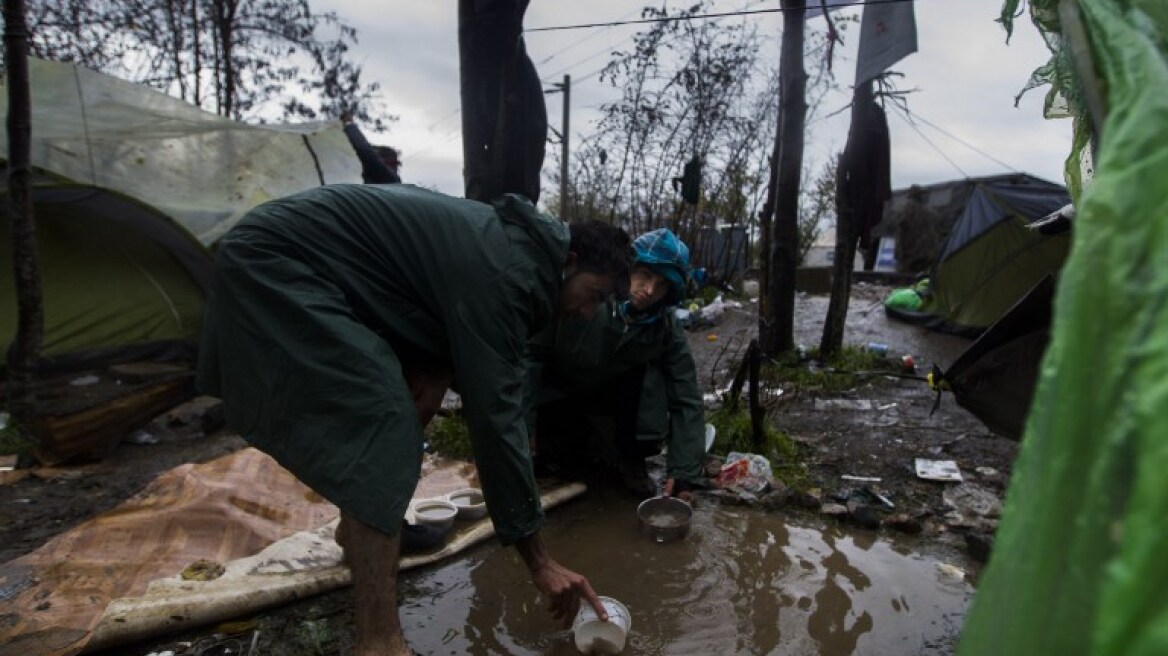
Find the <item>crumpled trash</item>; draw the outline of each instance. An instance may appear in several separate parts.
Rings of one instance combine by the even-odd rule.
[[[716,323],[721,316],[725,309],[722,295],[718,295],[713,302],[700,309],[700,315],[703,320],[712,323]]]
[[[735,489],[756,494],[763,492],[774,482],[773,473],[768,459],[758,454],[732,452],[727,455],[726,460],[715,480],[716,484],[720,487],[728,489]]]

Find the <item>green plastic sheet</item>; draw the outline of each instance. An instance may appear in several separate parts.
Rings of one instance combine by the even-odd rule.
[[[1168,654],[1168,221],[1168,54],[1168,4],[1160,0],[1092,0],[1077,3],[1107,110],[1098,144],[1095,178],[1083,188],[1071,254],[1057,292],[1052,342],[1045,358],[994,551],[965,626],[959,653],[963,656],[1026,654],[1075,654],[1145,656]],[[1034,1],[1035,15],[1049,16],[1059,8],[1055,0]]]

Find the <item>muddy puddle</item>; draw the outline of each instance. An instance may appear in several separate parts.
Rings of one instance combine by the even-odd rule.
[[[967,564],[955,555],[916,553],[913,544],[837,527],[800,527],[784,524],[784,515],[736,507],[698,507],[690,535],[683,541],[658,545],[637,532],[634,501],[594,493],[553,512],[544,534],[557,558],[588,576],[599,593],[621,600],[631,611],[632,628],[624,654],[698,655],[725,654],[951,654],[973,589],[960,574]],[[577,654],[569,632],[554,624],[535,593],[514,550],[495,545],[479,548],[445,566],[406,575],[402,599],[402,623],[411,646],[418,654]]]

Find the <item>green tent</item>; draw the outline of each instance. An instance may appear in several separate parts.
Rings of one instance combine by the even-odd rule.
[[[265,201],[326,183],[360,182],[360,164],[337,121],[287,125],[249,125],[213,114],[161,92],[70,64],[32,59],[30,65],[32,124],[31,158],[36,173],[33,193],[45,309],[45,368],[94,367],[119,361],[188,359],[194,356],[212,263],[207,249],[251,208]],[[0,365],[4,365],[17,322],[7,202],[0,214]],[[0,132],[0,168],[7,153],[7,134]]]
[[[42,353],[48,368],[77,369],[112,361],[190,359],[195,351],[201,324],[202,310],[212,272],[212,259],[206,249],[175,223],[155,209],[111,191],[62,183],[37,187],[33,191],[42,286],[45,333]],[[11,344],[16,332],[17,311],[5,311],[0,314],[0,344]],[[16,308],[14,284],[0,285],[0,308]],[[6,201],[0,213],[0,243],[10,243],[10,224]],[[11,248],[0,251],[0,265],[6,273],[12,271]]]
[[[1000,318],[1043,278],[1058,271],[1066,258],[1070,242],[1069,233],[1049,234],[1033,229],[1032,225],[1068,204],[1070,200],[1064,187],[1027,176],[1018,178],[1002,177],[968,181],[972,187],[959,217],[953,226],[930,273],[928,288],[923,293],[923,302],[916,312],[885,306],[890,317],[926,324],[940,330],[976,336]]]
[[[1030,0],[1031,15],[1056,53],[1051,63],[1034,74],[1053,82],[1047,110],[1067,109],[1066,99],[1092,102],[1090,115],[1075,104],[1076,144],[1068,163],[1068,182],[1077,197],[1073,249],[1058,282],[1051,334],[992,554],[965,624],[959,652],[961,656],[1029,656],[1033,655],[1156,656],[1168,653],[1168,412],[1168,184],[1168,19],[1168,4],[1162,0]],[[1024,4],[1011,0],[1002,9],[1003,22],[1009,25]],[[1097,127],[1092,167],[1083,166],[1092,149],[1088,134]],[[1077,173],[1094,171],[1078,192]]]

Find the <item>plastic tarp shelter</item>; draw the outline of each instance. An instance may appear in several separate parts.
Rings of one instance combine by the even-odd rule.
[[[337,121],[291,125],[250,125],[212,114],[164,93],[70,64],[31,59],[33,195],[46,318],[44,352],[47,362],[64,368],[129,359],[169,359],[190,357],[196,344],[213,263],[207,249],[250,209],[261,202],[323,184],[360,181],[360,165]],[[0,345],[12,342],[17,318],[11,247],[0,249]],[[10,222],[5,202],[0,225],[0,240],[9,244]],[[7,133],[0,133],[0,154],[7,155]]]
[[[1033,18],[1065,56],[1074,45],[1058,33],[1058,25],[1082,27],[1082,54],[1092,60],[1094,80],[1088,80],[1107,112],[1100,117],[1094,178],[1077,197],[1072,251],[1058,281],[1051,334],[992,555],[963,628],[959,656],[1004,656],[1046,654],[1106,656],[1154,656],[1168,652],[1168,438],[1168,184],[1168,6],[1163,0],[1030,0]],[[1005,3],[1005,19],[1017,14],[1018,2]]]

